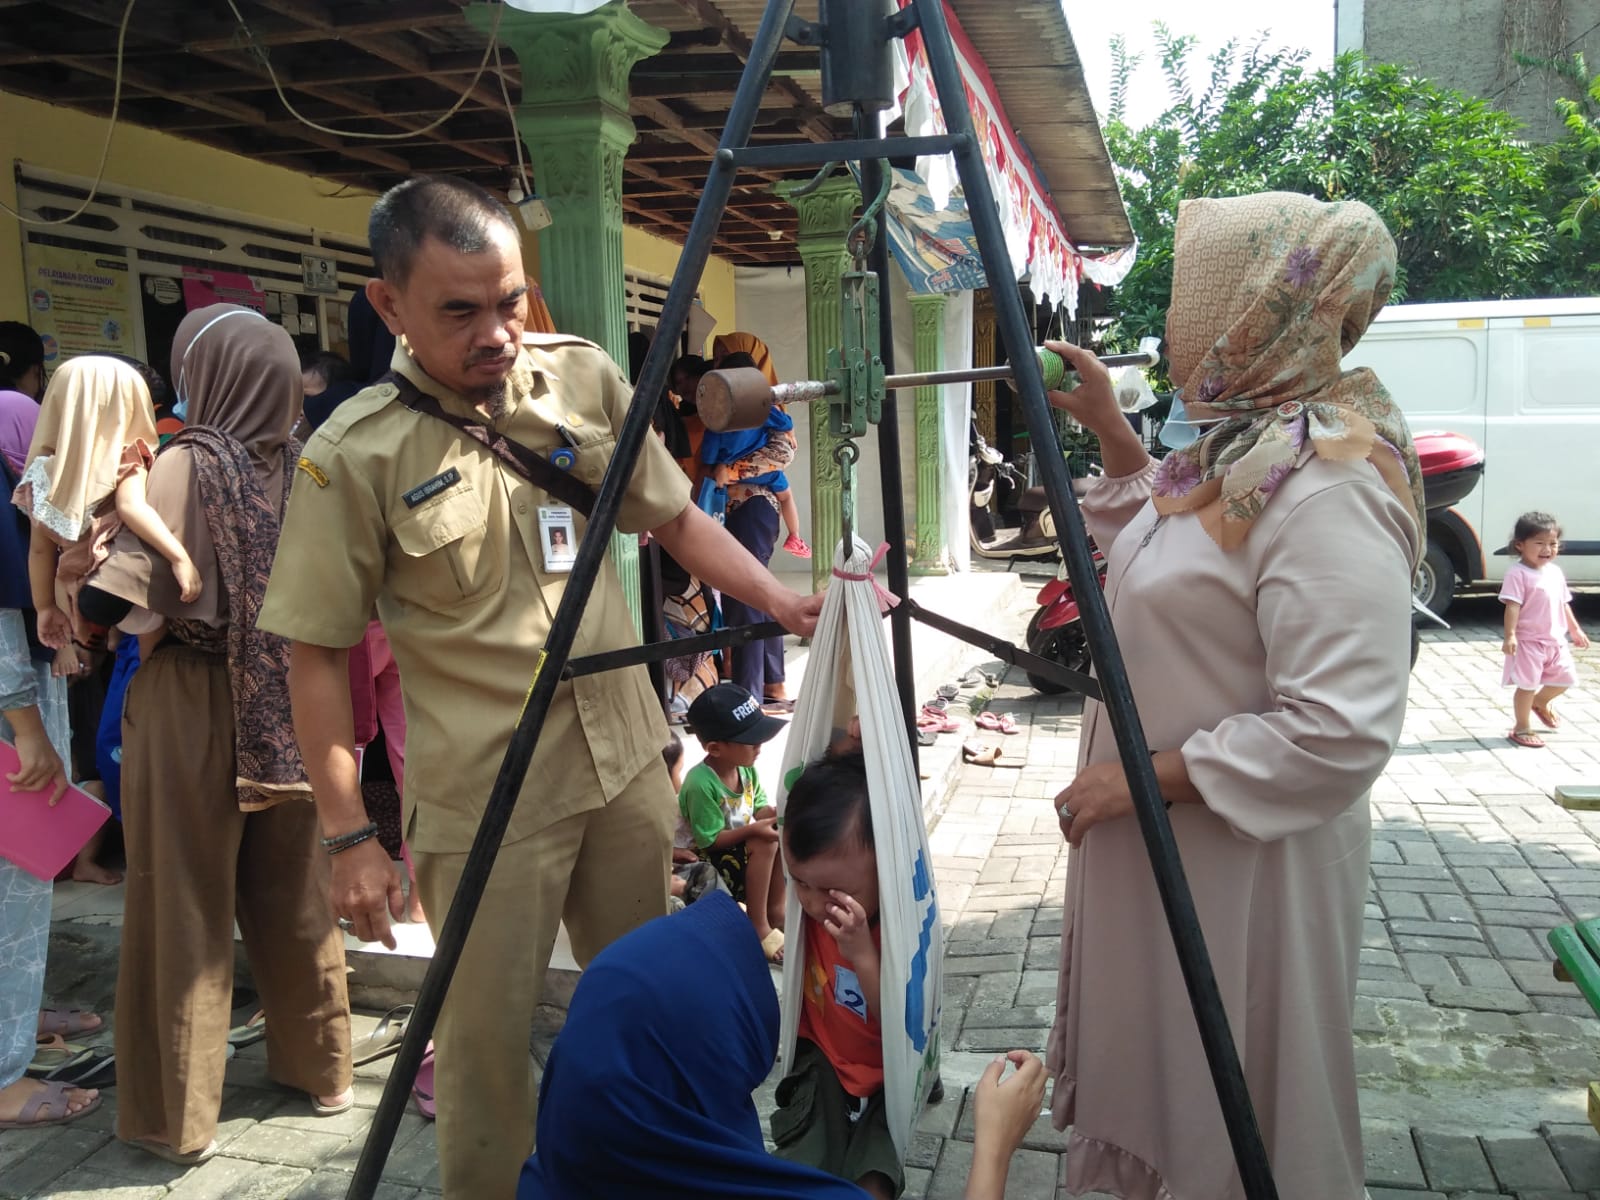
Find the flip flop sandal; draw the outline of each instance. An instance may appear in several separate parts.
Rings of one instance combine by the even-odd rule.
[[[959,688],[955,685],[949,684],[939,686],[936,690],[936,695],[940,698],[948,701],[956,699],[959,694]]]
[[[938,735],[937,730],[931,727],[919,724],[917,735],[917,741],[920,746],[928,747],[936,744]]]
[[[994,768],[1019,769],[1024,765],[1020,762],[1001,761],[1002,752],[998,746],[985,745],[975,742],[967,742],[962,747],[963,761],[971,765],[986,766]]]
[[[353,1088],[347,1088],[341,1099],[330,1105],[322,1104],[317,1097],[308,1093],[308,1097],[315,1117],[333,1117],[349,1111],[354,1107],[354,1093]]]
[[[765,698],[762,702],[762,709],[769,715],[783,715],[792,714],[795,710],[796,700],[785,698]]]
[[[435,1058],[433,1044],[430,1040],[412,1087],[412,1094],[418,1110],[425,1119],[432,1120],[436,1119],[435,1074]]]
[[[784,949],[784,934],[782,930],[772,929],[766,937],[762,939],[761,946],[768,962],[774,965],[780,965],[782,960],[775,956]]]
[[[413,1005],[407,1004],[395,1008],[384,1014],[372,1031],[352,1044],[352,1063],[359,1066],[397,1052],[413,1010]]]
[[[95,1111],[103,1101],[98,1096],[76,1112],[67,1111],[67,1093],[74,1089],[74,1085],[61,1082],[51,1082],[38,1089],[25,1103],[15,1119],[7,1121],[0,1121],[0,1130],[16,1130],[47,1127],[69,1123],[86,1116]],[[48,1106],[56,1115],[40,1117],[39,1110]]]
[[[80,1044],[68,1043],[58,1034],[41,1035],[36,1041],[35,1054],[25,1071],[27,1075],[41,1076],[79,1058],[88,1048]]]
[[[958,732],[961,728],[959,721],[946,717],[929,715],[918,722],[919,729],[930,728],[936,733],[949,733]]]
[[[985,711],[978,714],[975,718],[975,724],[982,729],[992,731],[999,731],[1001,723],[999,716],[991,711]]]
[[[186,1153],[178,1151],[168,1144],[149,1139],[133,1139],[125,1143],[143,1150],[160,1159],[179,1166],[190,1167],[202,1164],[215,1156],[219,1148],[214,1138],[204,1147],[199,1150]]]
[[[1012,714],[996,714],[992,712],[986,711],[979,714],[975,721],[979,728],[1008,735],[1016,734],[1020,731]]]
[[[227,1039],[230,1046],[237,1048],[243,1048],[262,1040],[266,1035],[266,1017],[264,1011],[258,1010],[243,1024],[230,1029]]]
[[[1508,736],[1508,740],[1519,747],[1530,748],[1545,748],[1546,744],[1542,738],[1531,730],[1514,730]]]
[[[103,1089],[115,1086],[116,1081],[114,1061],[114,1055],[100,1053],[92,1049],[86,1049],[83,1054],[42,1077],[49,1082],[61,1082],[73,1087],[88,1089]]]
[[[1546,706],[1536,706],[1531,709],[1536,717],[1549,729],[1557,729],[1562,725],[1559,716]]]
[[[941,696],[936,696],[935,698],[925,702],[923,706],[924,711],[932,710],[943,712],[947,709],[949,700]]]
[[[89,1010],[74,1009],[52,1009],[40,1010],[41,1023],[39,1033],[47,1035],[54,1034],[63,1038],[100,1031],[105,1028],[105,1023],[97,1014]],[[85,1018],[95,1017],[96,1023],[92,1025],[87,1024]]]

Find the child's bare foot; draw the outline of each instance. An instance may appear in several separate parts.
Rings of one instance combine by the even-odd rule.
[[[91,858],[80,855],[73,865],[71,877],[72,881],[85,882],[107,886],[112,886],[123,882],[122,874],[112,869],[101,866]]]

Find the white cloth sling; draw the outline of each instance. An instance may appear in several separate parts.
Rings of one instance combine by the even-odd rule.
[[[822,608],[786,748],[777,806],[781,821],[793,768],[822,758],[836,731],[848,725],[852,691],[864,748],[879,879],[881,951],[880,995],[887,1121],[903,1162],[928,1090],[939,1071],[942,982],[942,932],[917,775],[900,706],[880,604],[881,591],[872,579],[873,551],[857,538],[845,562],[843,542],[835,556],[834,579]],[[804,992],[803,915],[792,884],[788,891],[787,918],[791,949],[784,962],[780,1053],[791,1064]]]

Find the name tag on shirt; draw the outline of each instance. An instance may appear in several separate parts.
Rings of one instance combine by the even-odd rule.
[[[403,494],[402,499],[409,509],[413,509],[451,487],[461,483],[461,476],[458,469],[452,467],[416,486]]]
[[[546,573],[570,573],[574,566],[577,544],[574,510],[569,507],[539,506],[538,513],[540,543]]]

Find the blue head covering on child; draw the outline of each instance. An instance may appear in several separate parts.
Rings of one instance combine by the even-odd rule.
[[[570,1200],[611,1196],[642,1200],[698,1200],[702,1197],[737,1197],[761,1200],[860,1200],[866,1195],[851,1183],[768,1155],[751,1094],[769,1075],[777,1052],[779,1009],[768,967],[750,922],[730,897],[716,891],[679,913],[653,921],[609,946],[583,973],[544,1073],[540,1096],[536,1152],[523,1169],[517,1200]]]

